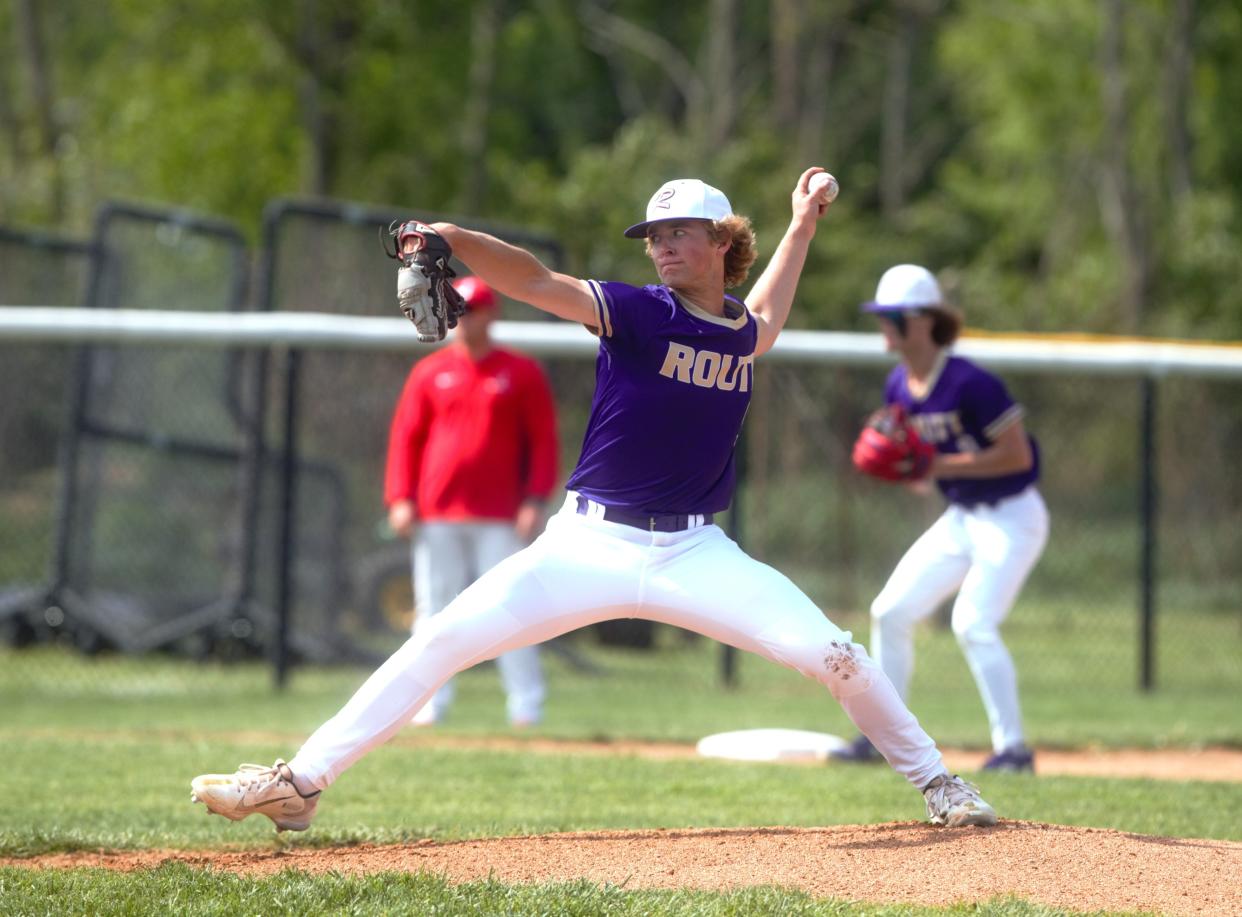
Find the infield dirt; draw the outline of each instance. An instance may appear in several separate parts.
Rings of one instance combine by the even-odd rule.
[[[162,851],[59,854],[5,864],[52,868],[92,866],[128,870],[152,868],[171,860],[195,867],[264,875],[290,868],[311,873],[432,872],[456,882],[492,878],[509,883],[586,880],[631,888],[686,888],[724,890],[759,884],[799,888],[815,896],[870,902],[946,905],[956,902],[982,902],[1008,895],[1067,910],[1150,911],[1170,915],[1236,915],[1242,912],[1242,844],[1222,841],[1157,838],[1112,831],[1003,820],[996,828],[949,830],[907,822],[868,826],[590,832],[405,845],[206,853]]]
[[[1004,820],[996,828],[947,830],[915,822],[817,828],[786,827],[585,832],[401,845],[310,848],[282,845],[268,850],[79,852],[0,861],[0,865],[33,868],[98,867],[130,871],[177,861],[195,867],[261,875],[292,869],[313,873],[432,872],[457,883],[492,878],[509,883],[587,880],[631,888],[684,888],[726,890],[761,884],[797,888],[815,896],[865,902],[943,905],[1009,896],[1073,911],[1148,911],[1169,915],[1242,915],[1242,842],[1153,837],[1108,830]],[[1242,749],[1038,752],[1041,773],[1164,779],[1242,781]],[[628,755],[647,758],[692,757],[693,747],[678,744],[569,742],[538,738],[406,736],[394,740],[401,745],[522,749],[530,753]],[[946,761],[953,769],[972,770],[982,761],[982,753],[945,750]]]

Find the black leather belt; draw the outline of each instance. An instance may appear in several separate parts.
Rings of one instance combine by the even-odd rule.
[[[994,509],[1002,503],[1020,495],[1026,491],[1025,490],[1014,493],[1004,495],[990,499],[970,501],[952,501],[957,505],[962,507],[967,510],[973,510],[982,507],[986,507]]]
[[[602,518],[608,521],[648,531],[667,533],[685,531],[691,528],[712,524],[714,514],[657,514],[649,515],[596,503],[603,508]],[[583,496],[579,495],[576,502],[576,512],[581,515],[594,515],[590,509],[592,501]]]

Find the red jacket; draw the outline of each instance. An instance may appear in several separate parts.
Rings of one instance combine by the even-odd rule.
[[[558,474],[558,446],[554,404],[545,373],[534,359],[505,349],[495,348],[476,364],[463,346],[450,345],[417,362],[408,377],[391,422],[385,488],[385,505],[411,499],[420,520],[512,519],[525,498],[548,499]]]

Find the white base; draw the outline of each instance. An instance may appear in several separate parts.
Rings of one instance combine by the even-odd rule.
[[[707,736],[697,743],[697,751],[701,756],[746,761],[826,761],[830,751],[848,747],[848,740],[831,734],[795,729],[767,728],[734,731]]]

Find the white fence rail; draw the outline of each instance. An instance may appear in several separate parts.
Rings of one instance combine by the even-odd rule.
[[[0,308],[0,339],[53,342],[150,344],[174,342],[191,346],[218,346],[318,348],[344,347],[386,350],[415,350],[419,348],[405,319],[296,312],[202,312],[14,306]],[[955,351],[1001,369],[1073,371],[1105,375],[1161,377],[1171,375],[1242,377],[1242,345],[1133,340],[1099,341],[1065,337],[967,337],[958,342]],[[798,330],[786,330],[767,359],[789,362],[824,362],[877,365],[893,362],[879,334]],[[493,327],[496,339],[538,355],[590,356],[596,352],[596,339],[582,327],[564,322],[500,322]]]

